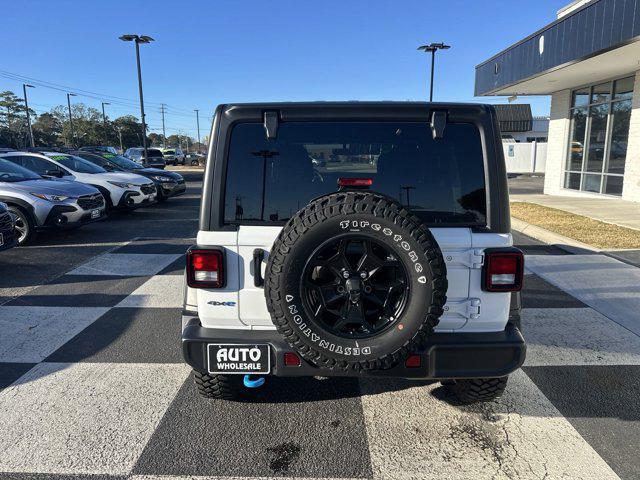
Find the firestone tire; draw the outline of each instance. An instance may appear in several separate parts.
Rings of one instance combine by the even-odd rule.
[[[504,392],[507,385],[508,377],[501,377],[499,378],[484,378],[457,380],[452,384],[446,386],[456,397],[462,404],[469,404],[490,401],[500,397]]]
[[[321,368],[356,372],[364,370],[387,369],[395,366],[423,344],[439,321],[446,299],[447,284],[445,263],[439,246],[427,227],[395,200],[374,192],[348,191],[327,195],[314,200],[291,218],[276,240],[268,258],[265,279],[265,293],[268,310],[277,329],[287,342],[303,357]],[[329,241],[355,235],[384,246],[403,267],[406,277],[407,299],[402,311],[386,329],[366,337],[353,338],[332,331],[314,318],[303,300],[302,278],[308,261]]]

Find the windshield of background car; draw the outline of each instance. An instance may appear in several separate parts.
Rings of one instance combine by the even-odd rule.
[[[474,124],[448,123],[443,138],[433,139],[429,124],[419,122],[287,122],[279,126],[277,140],[267,140],[263,125],[256,123],[238,124],[233,128],[228,152],[224,218],[226,223],[284,222],[315,197],[339,190],[336,183],[339,178],[370,178],[374,181],[370,190],[383,193],[399,201],[429,225],[486,226],[486,202],[484,176],[484,163],[480,133]]]
[[[16,182],[41,179],[43,178],[29,170],[7,160],[0,158],[0,182]]]
[[[172,155],[176,153],[174,150],[165,150],[163,153],[163,154],[167,154]]]
[[[93,174],[102,173],[106,173],[106,170],[99,166],[79,157],[71,155],[53,154],[48,155],[48,157],[75,172],[80,173]]]
[[[149,149],[147,150],[149,158],[150,157],[163,157],[163,155],[161,151],[157,149]]]
[[[145,168],[140,164],[135,162],[123,156],[120,155],[106,154],[101,155],[106,159],[115,164],[127,170],[138,169]]]

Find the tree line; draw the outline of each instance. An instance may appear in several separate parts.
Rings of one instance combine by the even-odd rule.
[[[65,146],[78,147],[86,145],[108,145],[124,149],[142,146],[142,124],[134,115],[125,115],[111,120],[108,116],[104,122],[102,113],[97,109],[81,103],[75,103],[71,107],[73,130],[72,130],[67,106],[60,105],[47,112],[38,115],[32,108],[28,109],[36,147],[41,146],[61,147]],[[2,91],[0,95],[0,146],[19,149],[30,146],[30,141],[24,99],[9,91]],[[162,134],[147,133],[148,146],[162,146],[181,147],[185,150],[194,151],[205,151],[205,146],[197,143],[194,139],[186,135],[170,135],[165,139]]]

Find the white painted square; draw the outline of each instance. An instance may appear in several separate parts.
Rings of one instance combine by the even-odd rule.
[[[68,274],[75,275],[102,275],[125,276],[147,276],[154,275],[173,262],[181,256],[180,254],[123,254],[107,253],[97,256],[88,262],[73,270]]]
[[[527,267],[537,275],[573,296],[615,322],[640,335],[640,269],[629,265],[604,255],[561,255],[557,256],[531,255],[526,258]]]
[[[182,308],[183,304],[183,299],[184,279],[183,275],[156,275],[143,284],[117,305],[116,307],[166,308]]]
[[[186,365],[171,364],[43,363],[35,367],[11,386],[0,392],[0,472],[42,472],[50,474],[126,474],[130,473],[149,439],[190,371]]]
[[[452,405],[431,395],[433,391],[441,388],[438,383],[426,386],[411,386],[410,382],[398,380],[397,387],[379,393],[381,379],[361,379],[362,401],[374,478],[379,479],[454,479],[515,478],[521,479],[564,478],[617,479],[617,475],[550,402],[521,369],[510,376],[508,388],[503,397],[493,402],[464,407]],[[385,383],[395,382],[384,379]]]
[[[49,307],[27,306],[0,306],[0,362],[31,363],[39,363],[110,309],[105,307]]]
[[[525,364],[529,366],[576,365],[640,365],[640,337],[590,308],[529,308],[522,310],[522,322],[524,334],[527,344],[527,356]]]

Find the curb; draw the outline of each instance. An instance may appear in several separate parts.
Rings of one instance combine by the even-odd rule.
[[[601,253],[600,250],[592,246],[534,225],[522,220],[512,217],[511,224],[512,229],[548,244],[555,246],[573,254],[597,253]]]

